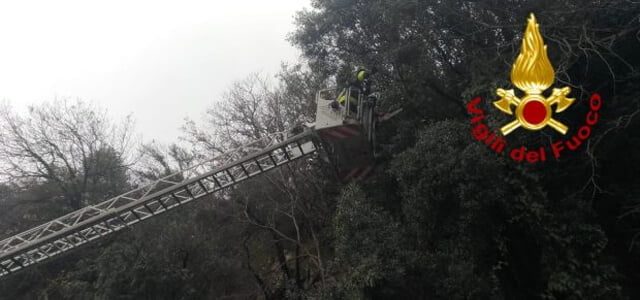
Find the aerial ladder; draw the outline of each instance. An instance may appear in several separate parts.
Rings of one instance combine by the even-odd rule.
[[[152,218],[204,197],[229,188],[248,179],[256,177],[296,160],[318,153],[335,167],[338,175],[342,180],[356,180],[364,177],[372,170],[376,118],[374,112],[376,97],[371,94],[358,93],[356,102],[347,101],[344,105],[336,105],[337,89],[326,89],[318,92],[316,96],[317,107],[315,123],[302,125],[302,130],[275,133],[175,173],[156,180],[148,184],[102,202],[84,207],[53,220],[0,241],[0,279],[10,275],[132,226],[147,219]],[[347,88],[347,98],[352,97],[352,88]]]

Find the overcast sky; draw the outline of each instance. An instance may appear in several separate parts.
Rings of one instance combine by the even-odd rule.
[[[7,100],[16,107],[23,109],[32,104],[57,98],[78,98],[96,103],[107,108],[115,120],[132,113],[136,121],[136,129],[147,142],[153,139],[163,142],[176,142],[185,117],[200,120],[204,110],[224,92],[232,82],[257,71],[273,75],[279,70],[281,61],[297,61],[298,53],[284,38],[294,29],[293,18],[295,13],[308,5],[308,0],[299,0],[155,1],[44,1],[0,1],[0,99]]]

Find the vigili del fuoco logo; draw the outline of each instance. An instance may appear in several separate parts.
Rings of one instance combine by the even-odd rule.
[[[543,146],[536,149],[529,149],[524,145],[508,148],[504,136],[523,130],[534,131],[552,129],[564,136],[569,131],[569,127],[553,117],[572,107],[575,99],[570,97],[571,89],[567,87],[553,88],[547,97],[544,92],[552,86],[555,78],[555,72],[547,56],[547,48],[540,33],[539,26],[534,15],[530,14],[522,42],[521,50],[511,70],[511,80],[513,84],[520,92],[498,88],[496,92],[499,99],[493,102],[493,106],[503,113],[512,116],[513,120],[500,128],[500,134],[492,132],[484,122],[486,114],[478,105],[482,100],[479,96],[467,103],[467,111],[471,114],[472,134],[475,139],[487,145],[490,149],[499,154],[506,152],[511,159],[519,162],[526,161],[530,163],[543,162],[552,158],[559,159],[567,150],[575,151],[590,137],[593,126],[597,124],[602,103],[600,95],[594,92],[589,99],[589,110],[585,117],[584,124],[578,128],[575,134],[566,139],[552,141],[547,147]]]

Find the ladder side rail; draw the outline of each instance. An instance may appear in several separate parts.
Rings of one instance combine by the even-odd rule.
[[[33,251],[23,252],[23,256],[13,257],[8,261],[8,266],[6,261],[1,265],[4,270],[8,267],[14,271],[16,271],[30,265],[84,244],[92,240],[127,227],[127,226],[167,211],[172,208],[204,196],[211,192],[201,193],[190,199],[185,198],[181,203],[172,205],[168,208],[160,209],[154,211],[148,210],[151,214],[141,217],[139,217],[140,210],[143,206],[148,209],[145,204],[137,207],[127,213],[122,214],[106,221],[96,220],[93,222],[96,226],[89,228],[78,228],[76,232],[72,232],[68,235],[62,238],[40,246]],[[123,226],[119,226],[115,227],[109,224],[115,219],[129,218],[131,219]],[[315,152],[315,150],[299,156],[291,160],[291,161]],[[56,242],[60,243],[61,239],[67,242],[62,244],[64,247],[57,246]],[[74,237],[77,242],[71,243],[67,241]],[[21,260],[21,263],[13,263],[17,259]],[[249,178],[247,177],[235,182],[239,182]],[[136,218],[130,218],[131,215],[136,215]],[[162,203],[162,199],[158,199],[158,203]],[[104,222],[107,226],[101,226]],[[274,166],[268,169],[276,168]],[[6,272],[0,275],[6,275]],[[229,187],[225,185],[223,188]]]
[[[201,177],[207,177],[212,174],[221,172],[234,166],[241,163],[245,163],[258,157],[266,152],[271,152],[276,149],[284,147],[281,145],[276,145],[262,151],[264,152],[253,155],[248,156],[235,164],[229,164],[225,166],[219,168],[201,176],[197,178],[186,179],[181,183],[172,187],[157,192],[144,198],[146,199],[153,198],[159,195],[169,192],[173,190],[179,190],[185,186],[201,180]],[[295,141],[305,137],[308,134],[304,133],[291,139],[292,142],[287,144],[293,144]],[[132,202],[118,208],[119,209],[127,209],[136,204],[137,202]],[[137,199],[138,202],[143,199]]]
[[[102,202],[84,207],[53,220],[12,236],[0,241],[0,253],[5,252],[21,243],[30,241],[38,238],[54,223],[59,223],[63,226],[71,226],[83,220],[87,214],[89,219],[92,215],[87,213],[92,211],[100,213],[112,208],[124,205],[125,203],[136,201],[148,194],[156,188],[160,182],[171,183],[177,183],[168,179],[181,176],[198,168],[205,167],[212,162],[222,160],[227,156],[234,158],[239,154],[239,150],[258,144],[266,140],[270,140],[272,145],[276,141],[282,142],[286,140],[286,134],[279,132],[270,135],[264,138],[239,147],[231,151],[226,152],[210,160],[202,162],[184,170],[179,171],[161,178],[143,186],[129,191],[125,193]],[[226,159],[224,163],[232,161],[234,159]]]
[[[276,168],[282,165],[315,152],[318,148],[312,138],[305,142],[301,141],[310,135],[308,131],[286,141],[244,158],[238,161],[219,168],[195,178],[187,179],[182,183],[144,197],[136,202],[130,203],[102,215],[97,215],[73,227],[68,227],[51,235],[2,255],[0,259],[0,276],[3,276],[70,250],[144,220],[165,212],[171,209],[234,185],[249,178]],[[248,162],[259,164],[260,159],[274,162],[270,165],[266,164],[253,173],[237,178],[228,184],[222,185],[216,180],[207,179],[235,168],[239,170]],[[279,156],[273,154],[278,150],[282,151]],[[169,199],[174,199],[173,203],[169,203]],[[302,151],[306,147],[309,151]]]

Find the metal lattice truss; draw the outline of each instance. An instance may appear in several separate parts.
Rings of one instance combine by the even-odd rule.
[[[147,219],[205,196],[211,194],[315,152],[317,148],[311,130],[290,138],[286,132],[269,135],[262,139],[220,155],[213,159],[160,179],[147,185],[100,203],[88,206],[34,228],[0,241],[0,278],[53,257]]]

